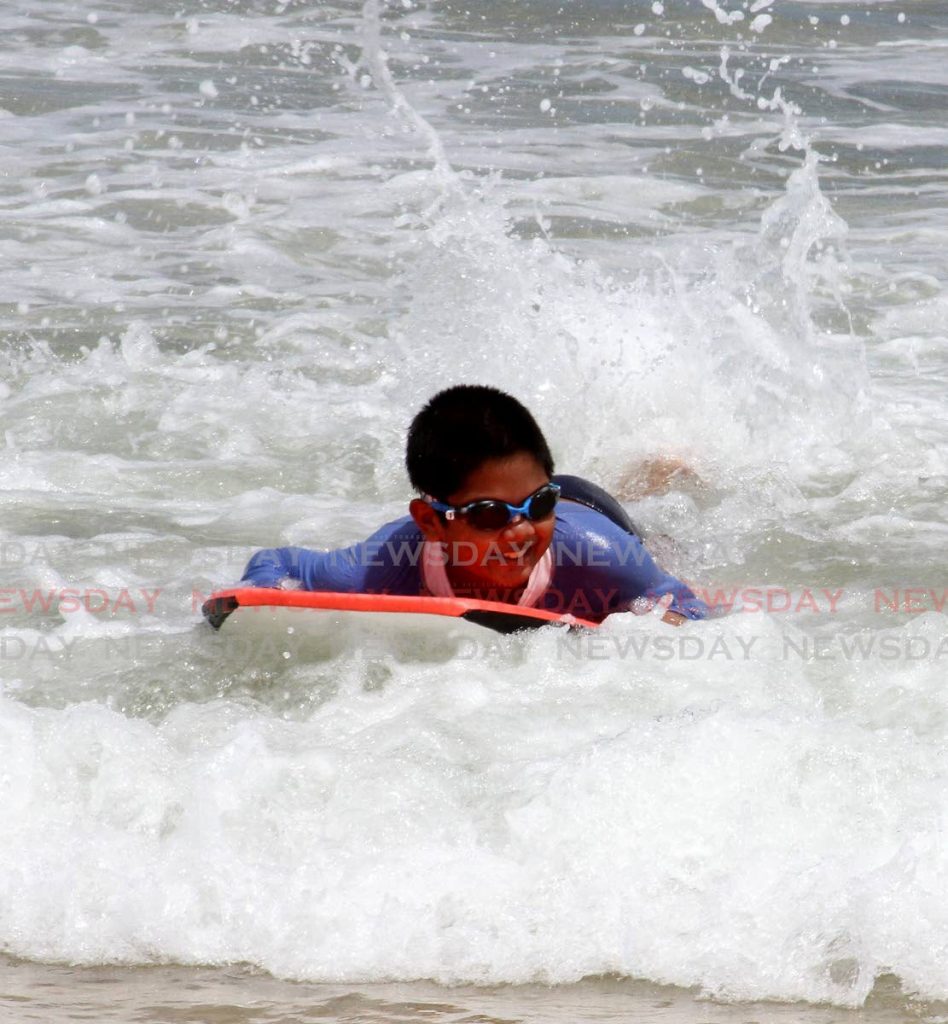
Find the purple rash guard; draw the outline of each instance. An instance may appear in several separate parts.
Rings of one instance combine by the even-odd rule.
[[[709,609],[683,583],[656,565],[640,540],[592,508],[563,501],[558,506],[551,550],[553,558],[553,576],[548,590],[534,606],[598,621],[615,611],[627,611],[637,602],[652,604],[667,595],[673,596],[669,609],[690,618],[703,618]],[[421,531],[410,516],[383,525],[367,541],[331,551],[311,551],[306,548],[274,548],[256,553],[247,565],[242,583],[258,587],[277,587],[294,580],[304,590],[333,591],[345,593],[418,595],[423,592],[421,557],[423,542]]]
[[[534,606],[599,621],[614,612],[629,610],[634,602],[654,603],[671,594],[669,609],[691,619],[705,618],[709,609],[684,583],[660,569],[639,541],[598,511],[566,500],[558,504],[552,545],[553,573],[549,588]],[[417,595],[423,592],[421,561],[423,536],[409,516],[384,525],[367,540],[343,549],[316,551],[294,546],[258,551],[247,564],[242,583],[275,588],[287,580],[297,581],[301,589],[330,592]]]

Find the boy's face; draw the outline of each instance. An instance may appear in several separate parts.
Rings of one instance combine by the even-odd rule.
[[[466,587],[477,589],[517,589],[526,584],[533,569],[552,541],[555,519],[553,514],[544,520],[533,522],[520,515],[499,531],[479,530],[468,524],[464,516],[445,521],[425,502],[417,498],[410,506],[411,514],[427,539],[445,544],[449,562],[448,575],[456,589]],[[545,471],[531,454],[519,453],[506,458],[487,460],[468,476],[459,490],[445,498],[446,503],[457,506],[484,499],[497,499],[519,506],[534,492],[550,481]]]

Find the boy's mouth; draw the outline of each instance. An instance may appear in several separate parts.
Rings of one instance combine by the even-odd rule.
[[[520,566],[530,564],[533,562],[534,549],[536,545],[534,541],[525,542],[513,545],[509,550],[501,550],[500,554],[503,559],[505,564]]]

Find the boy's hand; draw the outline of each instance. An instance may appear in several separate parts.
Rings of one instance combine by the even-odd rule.
[[[674,488],[700,488],[704,486],[704,482],[693,469],[679,459],[666,456],[659,456],[646,459],[630,468],[618,489],[618,497],[625,501],[635,501],[650,495],[662,495]]]

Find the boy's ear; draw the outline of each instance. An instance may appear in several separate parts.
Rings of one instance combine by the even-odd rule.
[[[409,511],[412,518],[427,540],[437,541],[444,539],[444,526],[439,515],[426,501],[417,498],[410,501]]]

